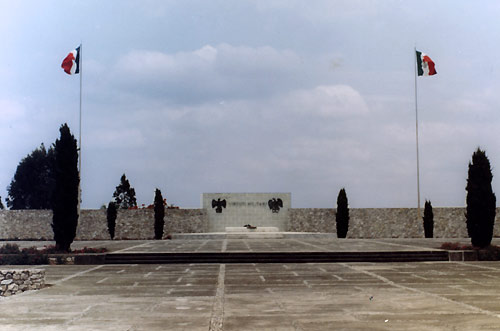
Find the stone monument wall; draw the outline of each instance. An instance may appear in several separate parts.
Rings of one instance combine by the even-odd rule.
[[[287,227],[289,209],[291,206],[291,193],[204,193],[202,196],[202,206],[207,212],[209,228],[209,232],[225,232],[225,227],[242,227],[247,224],[254,226],[276,227],[281,231],[286,231]],[[270,200],[274,208],[272,210],[269,204]],[[281,203],[274,205],[272,203],[281,201]],[[220,201],[221,206],[217,205]]]

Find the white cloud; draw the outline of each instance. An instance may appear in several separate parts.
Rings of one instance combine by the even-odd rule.
[[[147,95],[168,100],[171,102],[198,103],[216,99],[235,99],[256,96],[264,97],[280,91],[286,91],[292,86],[297,85],[296,75],[301,69],[301,60],[299,56],[288,50],[277,50],[269,46],[259,47],[234,46],[227,44],[220,44],[216,46],[207,45],[193,51],[170,54],[156,51],[140,50],[131,51],[119,59],[111,75],[111,80],[130,93]]]
[[[290,93],[286,100],[286,104],[297,112],[310,115],[314,115],[333,118],[340,117],[349,117],[363,115],[367,114],[369,110],[363,98],[358,91],[347,85],[330,85],[328,86],[319,86],[310,90],[301,90]]]

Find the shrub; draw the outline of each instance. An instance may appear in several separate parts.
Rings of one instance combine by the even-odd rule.
[[[17,244],[10,244],[8,243],[0,247],[0,254],[19,254],[22,252]]]
[[[348,230],[349,222],[349,216],[348,201],[345,190],[343,187],[338,194],[337,202],[336,221],[337,238],[346,238]]]
[[[85,247],[82,249],[76,250],[72,250],[71,253],[74,254],[98,253],[104,253],[108,251],[106,248],[91,248]],[[48,245],[50,246],[43,246],[45,247],[38,252],[40,252],[46,254],[54,254],[61,253],[61,252],[57,250],[56,246],[52,245]]]
[[[155,219],[154,223],[155,239],[159,240],[162,239],[164,230],[164,220],[165,210],[164,201],[160,190],[156,189],[155,193],[154,204],[154,219]]]
[[[31,265],[46,264],[48,263],[48,259],[47,255],[43,251],[39,251],[36,247],[25,248],[21,250],[18,245],[14,244],[6,244],[0,247],[0,254],[2,254],[0,260],[0,264],[5,265]]]
[[[424,210],[423,223],[425,238],[433,238],[433,229],[434,225],[433,214],[432,205],[430,201],[426,201],[425,204]]]
[[[491,184],[493,176],[491,170],[490,163],[484,151],[478,148],[472,156],[472,162],[469,163],[468,176],[466,189],[467,193],[466,204],[466,219],[468,234],[471,239],[472,246],[483,248],[489,246],[492,240],[496,209],[496,197],[492,190]]]
[[[449,250],[471,250],[473,249],[471,245],[464,245],[460,243],[456,242],[455,243],[445,242],[440,247],[440,249]]]
[[[500,247],[491,245],[487,247],[488,248],[478,250],[478,260],[481,261],[499,261],[500,259]]]

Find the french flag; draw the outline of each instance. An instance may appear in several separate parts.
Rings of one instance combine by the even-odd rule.
[[[80,46],[78,46],[75,50],[71,51],[64,59],[61,65],[65,72],[70,75],[77,74],[80,72]]]

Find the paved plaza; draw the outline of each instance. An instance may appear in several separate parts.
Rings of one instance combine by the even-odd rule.
[[[47,288],[0,299],[0,330],[284,330],[498,330],[500,323],[500,262],[420,262],[416,263],[388,263],[212,264],[40,266],[46,270]],[[326,240],[302,239],[260,240],[206,240],[74,242],[73,248],[104,246],[115,252],[205,251],[336,250],[391,250],[434,249],[447,240],[435,239]],[[20,247],[47,244],[40,242],[19,242]]]

